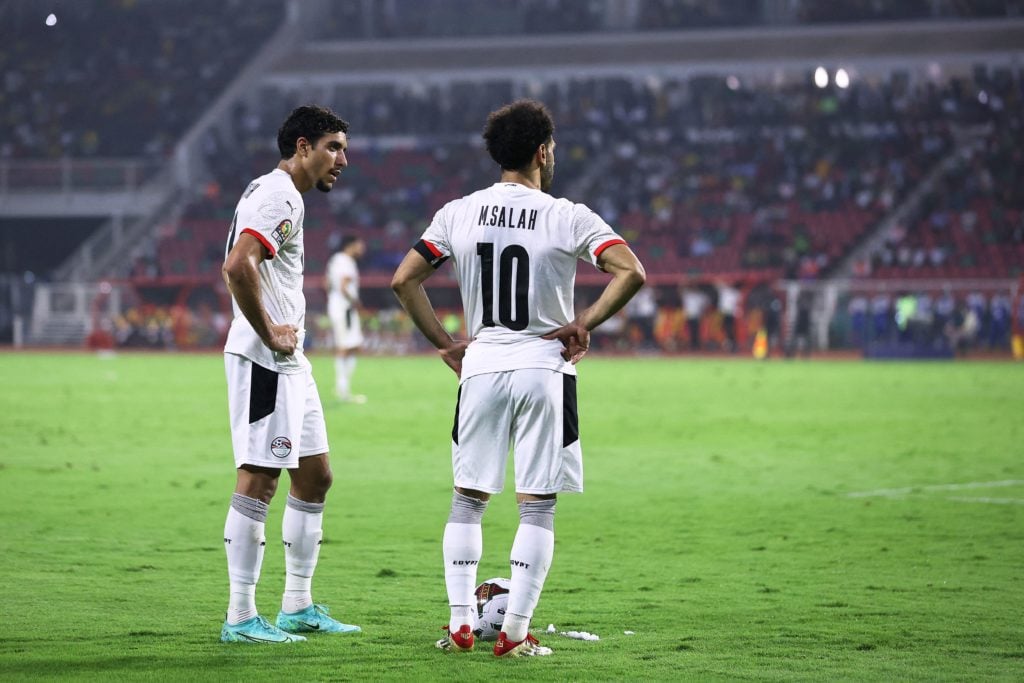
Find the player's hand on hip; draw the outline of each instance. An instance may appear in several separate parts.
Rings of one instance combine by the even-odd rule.
[[[444,361],[456,374],[461,379],[462,361],[469,343],[468,341],[460,340],[454,340],[450,346],[443,349],[439,349],[439,353]]]
[[[547,340],[559,340],[563,344],[562,357],[573,364],[577,363],[586,353],[589,348],[590,332],[580,323],[574,321],[541,337]]]
[[[289,324],[281,325],[272,324],[270,327],[270,338],[266,341],[266,345],[273,351],[281,354],[290,355],[294,354],[298,344],[297,327]]]

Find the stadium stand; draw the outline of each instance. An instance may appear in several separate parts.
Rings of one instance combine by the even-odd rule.
[[[0,63],[6,67],[1,118],[16,134],[0,142],[0,193],[14,184],[4,172],[25,157],[140,157],[158,160],[180,155],[184,131],[199,137],[172,214],[152,223],[149,238],[125,253],[115,274],[127,294],[93,305],[115,344],[208,344],[222,327],[225,297],[218,277],[226,228],[241,187],[276,162],[272,130],[292,107],[313,99],[333,106],[352,122],[352,164],[336,192],[307,204],[307,236],[310,307],[322,305],[317,279],[341,233],[359,233],[370,247],[363,269],[370,306],[385,309],[376,324],[401,336],[385,281],[437,207],[496,176],[478,138],[487,111],[519,96],[539,97],[551,106],[558,124],[558,192],[589,204],[619,228],[646,262],[662,312],[655,325],[662,348],[682,348],[688,340],[678,318],[682,285],[701,287],[710,303],[702,325],[710,347],[719,348],[723,339],[716,304],[719,282],[741,286],[740,339],[746,345],[764,322],[780,315],[783,337],[790,333],[799,301],[812,300],[819,339],[833,346],[858,345],[867,335],[873,305],[887,324],[872,339],[899,337],[891,325],[905,281],[920,281],[919,312],[933,312],[935,336],[951,338],[945,326],[974,303],[980,341],[1005,346],[1000,324],[1010,291],[1003,284],[975,288],[967,279],[1007,282],[1024,272],[1020,187],[1020,69],[978,62],[976,69],[890,55],[840,86],[833,77],[825,87],[814,83],[814,63],[799,55],[818,49],[834,28],[810,29],[806,43],[794,39],[794,58],[767,69],[753,61],[773,44],[753,45],[745,28],[854,23],[899,32],[892,20],[970,20],[1014,16],[1015,2],[897,4],[794,2],[652,0],[644,3],[514,0],[469,12],[462,0],[425,0],[412,7],[394,2],[298,3],[271,0],[210,6],[197,2],[96,0],[60,11],[66,26],[125,26],[124,34],[81,37],[56,45],[36,16],[14,9],[19,38],[0,48]],[[456,26],[461,40],[572,33],[571,65],[546,76],[511,74],[487,65],[470,77],[450,69],[443,54],[429,78],[395,77],[396,66],[354,77],[348,66],[314,68],[366,38],[368,55],[392,38],[448,38]],[[622,32],[666,31],[727,27],[705,51],[710,65],[694,68],[685,44],[670,58],[683,60],[678,67],[600,63],[586,37]],[[248,82],[215,125],[197,125],[208,105],[294,14],[323,39]],[[102,73],[122,74],[125,85],[113,93],[88,87]],[[825,289],[851,269],[856,285],[832,296]],[[186,34],[173,19],[187,5],[199,19]],[[870,50],[873,34],[857,29],[849,49]],[[1013,36],[993,23],[994,51]],[[723,66],[751,44],[751,62]],[[584,297],[598,275],[583,275]],[[955,48],[975,55],[976,43]],[[133,315],[104,315],[119,307]],[[637,332],[624,322],[623,339]]]
[[[617,78],[569,83],[566,96],[545,92],[559,123],[559,186],[579,189],[578,197],[621,226],[655,273],[751,271],[761,277],[816,277],[845,253],[951,146],[951,118],[941,114],[941,102],[956,96],[931,87],[914,90],[892,83],[858,85],[846,91],[820,89],[811,84],[730,89],[718,79],[656,83]],[[414,232],[448,199],[462,194],[493,170],[478,145],[446,143],[436,135],[416,136],[411,149],[354,151],[344,190],[311,208],[312,234],[326,223],[338,230],[365,232],[370,243],[369,270],[387,271],[407,248]],[[219,226],[201,219],[200,214],[228,220],[238,186],[274,161],[261,136],[245,137],[245,122],[258,114],[239,108],[233,128],[242,138],[210,142],[208,162],[218,170],[214,185],[189,212],[190,228],[164,242],[185,241],[188,248],[160,248],[162,270],[169,274],[212,274],[211,241],[191,239],[198,234],[221,238]],[[333,104],[343,112],[345,103],[375,100],[381,112],[416,110],[440,132],[471,140],[492,105],[514,97],[513,83],[492,83],[483,91],[493,93],[492,99],[473,97],[474,90],[453,88],[407,107],[410,97],[399,88],[347,89]],[[353,138],[396,132],[392,118],[357,106],[352,111]],[[889,103],[903,98],[915,112],[912,126]],[[283,93],[270,92],[260,101],[291,102]],[[444,116],[448,109],[464,113],[457,122]],[[586,177],[595,167],[614,171]],[[967,106],[964,120],[974,120],[975,110]]]
[[[354,38],[373,39],[459,37],[496,35],[582,33],[636,31],[699,30],[716,28],[789,24],[862,23],[908,20],[995,18],[1019,15],[1022,8],[1012,0],[987,0],[967,2],[935,2],[931,0],[904,0],[900,2],[882,3],[869,0],[845,0],[841,4],[824,0],[796,0],[784,3],[763,2],[759,0],[644,0],[640,2],[607,2],[584,0],[510,0],[484,5],[474,0],[419,0],[414,4],[391,1],[349,2],[333,8],[318,25],[321,38],[350,40]]]
[[[117,157],[167,157],[180,136],[218,91],[224,88],[260,44],[282,23],[283,3],[279,0],[230,0],[226,2],[96,0],[85,2],[55,2],[50,5],[57,10],[59,31],[44,24],[38,5],[31,3],[4,3],[5,40],[0,45],[0,70],[4,74],[0,97],[0,128],[11,132],[0,140],[0,158]]]
[[[896,226],[882,248],[873,254],[872,276],[880,278],[925,278],[1012,277],[1020,275],[1024,266],[1024,195],[1021,154],[1024,132],[1021,128],[1022,95],[1019,82],[1004,73],[993,79],[986,76],[971,89],[988,102],[991,115],[981,128],[976,144],[966,149],[904,224]]]

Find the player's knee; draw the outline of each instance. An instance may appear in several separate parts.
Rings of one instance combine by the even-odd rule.
[[[311,502],[322,502],[333,483],[333,473],[328,467],[311,473],[300,482],[299,487],[304,495],[302,499]]]
[[[261,468],[250,468],[243,466],[238,472],[236,492],[247,497],[269,503],[275,494],[278,486],[279,476],[279,470],[272,470]]]
[[[316,486],[323,494],[327,493],[333,484],[333,473],[331,469],[327,468],[318,475],[316,482]]]
[[[260,478],[255,483],[256,495],[254,497],[269,503],[276,493],[278,486],[279,478]]]

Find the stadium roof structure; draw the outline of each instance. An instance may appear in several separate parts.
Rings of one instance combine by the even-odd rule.
[[[853,66],[863,73],[890,71],[895,66],[940,64],[965,68],[979,62],[1019,61],[1024,43],[1024,20],[999,19],[965,21],[897,22],[878,24],[747,28],[643,33],[587,34],[389,41],[318,41],[282,57],[269,69],[265,80],[282,85],[484,80],[505,77],[546,80],[664,70],[678,76],[740,70],[747,74],[811,68],[821,64]]]

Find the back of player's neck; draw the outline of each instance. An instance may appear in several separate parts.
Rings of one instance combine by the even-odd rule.
[[[526,175],[518,171],[503,171],[500,180],[503,183],[513,183],[525,186],[527,188],[536,190],[540,189],[539,177],[539,173]]]

